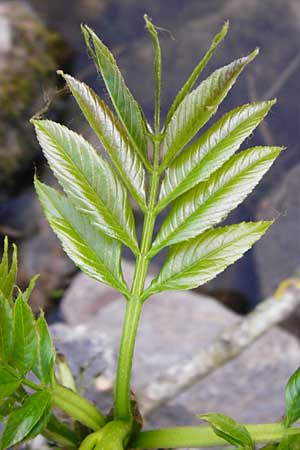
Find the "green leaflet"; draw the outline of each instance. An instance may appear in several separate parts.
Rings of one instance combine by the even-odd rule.
[[[92,128],[100,140],[116,167],[124,183],[136,201],[142,208],[145,207],[146,198],[145,189],[145,171],[142,163],[138,155],[134,150],[121,126],[107,106],[95,93],[94,91],[85,84],[60,71],[60,73],[66,81],[74,97],[89,123]]]
[[[19,408],[14,410],[9,416],[4,430],[2,435],[1,444],[1,449],[4,450],[12,446],[29,438],[33,438],[33,431],[35,428],[37,432],[35,435],[41,432],[42,428],[37,428],[41,419],[46,427],[45,414],[50,409],[51,403],[51,397],[49,393],[45,391],[41,391],[32,395],[25,400],[23,405]]]
[[[15,371],[14,369],[7,365],[0,364],[0,397],[1,401],[4,398],[9,396],[14,393],[21,383],[21,379]]]
[[[37,356],[35,364],[32,369],[34,373],[37,377],[44,385],[48,385],[51,383],[53,376],[53,369],[55,357],[55,351],[46,320],[42,314],[38,319],[36,323],[37,332],[38,338],[38,343]]]
[[[155,86],[155,102],[154,125],[154,129],[156,133],[160,133],[160,114],[161,92],[161,65],[162,67],[161,49],[160,44],[156,28],[153,24],[150,18],[145,14],[144,18],[146,26],[149,32],[153,43],[154,53],[154,64]]]
[[[165,220],[152,247],[150,254],[152,256],[164,247],[170,245],[195,237],[226,218],[227,215],[241,203],[254,188],[282,150],[280,147],[255,147],[244,151],[234,156],[215,172],[211,176],[208,180],[196,186],[192,189],[176,200],[170,213]]]
[[[300,368],[298,368],[290,378],[286,386],[285,391],[286,413],[284,424],[286,427],[290,427],[293,423],[300,419]]]
[[[24,292],[23,293],[23,300],[27,302],[28,302],[34,288],[37,281],[39,277],[39,274],[36,275],[32,277],[28,286]]]
[[[281,441],[277,447],[278,450],[300,450],[300,434],[297,435],[285,436]]]
[[[0,293],[0,362],[8,362],[12,351],[13,339],[13,316],[11,308],[7,299]]]
[[[121,269],[121,244],[102,233],[92,224],[87,217],[75,208],[70,200],[55,190],[43,184],[36,179],[35,184],[38,196],[48,220],[54,231],[61,241],[65,251],[68,255],[80,269],[88,275],[97,280],[114,287],[126,295],[128,295],[128,290],[124,281]]]
[[[160,192],[159,201],[156,209],[159,213],[169,202],[193,187],[200,182],[205,180],[237,151],[244,140],[248,137],[264,118],[275,101],[269,101],[243,105],[233,110],[226,114],[217,122],[213,125],[199,138],[182,152],[173,162],[170,167],[166,169]]]
[[[11,364],[18,369],[18,370],[22,375],[31,370],[35,362],[37,355],[38,337],[37,339],[36,324],[32,311],[28,304],[24,301],[21,294],[19,294],[14,306],[14,327],[13,350],[11,354],[12,359]]]
[[[152,294],[168,290],[181,290],[190,289],[201,285],[212,279],[221,272],[228,266],[240,258],[267,230],[272,222],[249,222],[210,230],[204,233],[200,236],[186,242],[171,247],[164,264],[158,276],[154,279],[149,287],[144,293],[143,299],[148,298]]]
[[[212,42],[210,47],[204,56],[195,68],[190,76],[177,95],[167,115],[166,121],[165,125],[167,125],[171,119],[176,109],[192,88],[199,76],[202,72],[213,55],[218,46],[224,39],[228,31],[229,25],[228,20],[223,26],[219,33],[215,36]]]
[[[240,424],[231,418],[223,414],[219,413],[206,413],[208,414],[196,415],[201,419],[209,422],[217,436],[221,437],[226,441],[235,446],[241,449],[248,450],[254,449],[254,443],[247,429],[244,425]]]
[[[258,54],[257,49],[248,56],[234,61],[230,64],[215,71],[193,91],[187,95],[178,107],[167,127],[163,142],[163,158],[161,170],[165,169],[169,163],[180,150],[186,145],[217,110],[219,105],[225,97],[242,71]]]
[[[67,194],[73,199],[77,209],[86,214],[90,221],[103,232],[127,245],[134,252],[138,252],[133,214],[129,204],[127,192],[114,173],[106,160],[96,153],[89,143],[80,136],[62,125],[48,120],[34,121],[39,142],[52,170]]]
[[[115,109],[123,125],[127,132],[130,139],[136,150],[147,163],[147,142],[145,130],[145,124],[139,106],[128,89],[125,83],[121,73],[113,56],[109,50],[92,30],[86,26],[81,26],[87,46],[96,65],[100,71]]]
[[[14,287],[16,282],[17,262],[17,249],[14,243],[13,245],[13,249],[11,265],[9,268],[8,259],[8,239],[6,236],[4,242],[4,247],[1,264],[0,265],[0,292],[8,299],[9,303],[12,303],[12,296]]]

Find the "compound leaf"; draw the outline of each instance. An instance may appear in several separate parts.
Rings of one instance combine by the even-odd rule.
[[[227,215],[241,203],[254,188],[272,164],[281,151],[282,147],[255,147],[244,151],[234,156],[215,172],[211,176],[208,180],[196,186],[192,189],[176,200],[170,213],[165,220],[152,247],[150,255],[154,254],[165,246],[184,241],[199,235],[203,232],[225,219]]]
[[[109,50],[92,30],[88,26],[83,26],[82,28],[87,46],[95,63],[101,74],[115,109],[132,143],[143,159],[147,161],[147,144],[144,121],[139,106],[127,87],[121,73],[113,56]]]
[[[254,449],[254,443],[247,429],[244,425],[240,424],[231,418],[223,414],[219,413],[206,413],[208,414],[197,415],[197,417],[210,423],[210,424],[217,436],[221,437],[226,441],[235,446],[241,449],[250,450]]]
[[[157,211],[162,210],[169,202],[201,182],[205,180],[237,151],[244,140],[248,137],[264,118],[275,101],[270,101],[266,102],[254,103],[244,105],[233,110],[226,114],[193,143],[189,146],[177,157],[166,171],[161,187]]]
[[[178,152],[186,145],[217,110],[219,105],[227,94],[244,68],[254,59],[258,52],[257,49],[248,56],[234,61],[232,63],[217,70],[208,78],[201,83],[198,87],[185,97],[175,112],[166,129],[165,136],[163,140],[163,159],[161,169],[164,169]]]
[[[4,398],[9,396],[14,393],[21,383],[21,379],[18,375],[14,369],[7,365],[1,364],[0,367],[0,397],[1,401]]]
[[[210,47],[204,56],[200,61],[191,74],[177,95],[167,115],[166,121],[166,125],[168,124],[178,106],[186,96],[192,88],[200,75],[213,55],[218,46],[224,39],[228,31],[229,25],[228,20],[223,26],[219,33],[215,36],[212,42]]]
[[[38,139],[51,168],[67,194],[72,198],[77,209],[86,214],[90,221],[103,232],[116,239],[121,241],[135,252],[138,250],[135,232],[134,220],[126,190],[115,174],[107,161],[101,157],[83,137],[61,125],[48,120],[34,121]]]
[[[18,369],[21,374],[25,374],[26,372],[30,371],[34,364],[36,359],[37,353],[38,337],[37,339],[36,324],[32,311],[27,302],[23,300],[22,294],[19,294],[14,306],[14,330],[12,358],[12,365]]]
[[[2,435],[1,444],[1,449],[4,450],[28,438],[34,437],[32,433],[34,429],[43,418],[46,412],[50,410],[51,404],[51,397],[49,393],[45,391],[41,391],[32,395],[26,399],[21,407],[13,411],[9,416],[4,430]],[[40,428],[35,435],[42,431]],[[45,421],[43,424],[46,426]]]
[[[102,233],[94,225],[90,223],[89,218],[76,209],[70,200],[52,188],[43,184],[36,179],[35,184],[38,196],[50,225],[61,241],[65,251],[78,267],[89,276],[97,280],[114,287],[122,292],[126,295],[128,291],[122,275],[121,266],[121,244],[117,241]]]
[[[182,290],[194,288],[203,284],[214,278],[218,274],[228,266],[238,260],[267,230],[272,222],[259,222],[253,223],[249,222],[210,230],[204,233],[200,236],[183,243],[171,247],[159,275],[154,279],[149,287],[145,292],[143,298],[146,299],[152,294],[167,290]]]
[[[293,374],[288,381],[285,390],[286,414],[284,422],[285,426],[289,427],[300,418],[300,368],[298,368]]]
[[[45,385],[47,385],[51,383],[53,375],[53,368],[55,357],[55,351],[50,333],[48,327],[47,323],[43,315],[41,315],[36,322],[36,325],[38,337],[38,345],[36,362],[32,369],[34,373],[41,382]]]
[[[0,361],[4,362],[8,362],[10,356],[12,351],[13,339],[13,315],[12,310],[8,301],[1,293],[0,296]]]

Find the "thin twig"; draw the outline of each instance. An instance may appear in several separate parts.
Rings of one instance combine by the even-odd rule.
[[[227,328],[215,339],[208,349],[203,350],[193,357],[190,362],[184,365],[180,363],[171,367],[164,373],[147,385],[140,388],[136,392],[140,408],[144,415],[148,414],[158,407],[175,397],[179,393],[205,377],[212,372],[237,356],[241,353],[255,341],[272,327],[287,318],[300,304],[300,281],[297,279],[291,279],[282,283],[274,296],[265,300],[261,303],[247,316],[234,325]]]

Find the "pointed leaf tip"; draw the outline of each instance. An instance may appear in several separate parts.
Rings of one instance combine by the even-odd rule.
[[[254,449],[254,443],[251,436],[249,432],[245,426],[237,422],[233,419],[221,413],[206,413],[208,414],[197,415],[197,417],[210,423],[216,435],[222,438],[239,449],[250,450]]]

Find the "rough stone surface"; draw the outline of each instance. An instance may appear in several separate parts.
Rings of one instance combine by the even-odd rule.
[[[82,273],[78,273],[73,279],[69,287],[65,292],[61,306],[62,316],[67,323],[74,325],[80,324],[92,319],[97,312],[107,304],[115,300],[123,301],[120,293],[114,289],[88,277],[88,276]],[[130,285],[133,276],[134,266],[128,261],[124,260],[122,264],[124,277],[128,284]]]
[[[70,326],[63,324],[53,324],[50,329],[57,351],[66,357],[70,368],[74,376],[76,383],[78,389],[86,394],[91,400],[101,402],[101,406],[108,411],[112,404],[108,400],[109,396],[105,395],[108,386],[111,387],[111,382],[115,372],[115,365],[116,357],[105,332],[104,334],[99,330],[91,330],[85,326]],[[102,383],[106,380],[109,382],[105,385]],[[102,382],[101,386],[99,379]]]
[[[155,412],[149,417],[148,426],[184,424],[198,424],[194,414],[210,411],[221,411],[241,421],[249,422],[278,420],[284,412],[284,386],[288,378],[298,365],[300,356],[300,345],[296,339],[284,331],[274,328],[236,359],[215,371],[212,375],[199,382]],[[226,309],[214,300],[207,297],[184,292],[156,295],[145,305],[138,334],[133,371],[133,390],[151,380],[170,365],[180,362],[184,365],[194,353],[201,349],[206,348],[225,326],[232,325],[238,320],[238,316]],[[84,325],[87,334],[99,333],[106,336],[108,346],[113,349],[113,355],[117,354],[124,311],[124,302],[114,302],[101,309],[95,318]],[[103,400],[106,408],[109,402],[108,398],[95,390],[89,394],[96,398],[100,405]]]
[[[300,165],[297,165],[287,173],[282,183],[275,185],[273,189],[267,197],[260,202],[257,214],[257,219],[266,218],[277,216],[277,219],[259,245],[255,250],[255,258],[260,278],[261,289],[264,296],[270,295],[278,286],[283,280],[299,274],[300,266],[300,238],[299,234],[300,212],[299,184],[300,176]],[[285,323],[288,329],[300,336],[299,325],[300,315],[300,311],[296,311]]]
[[[58,35],[47,30],[27,3],[20,1],[5,1],[0,3],[0,101],[1,105],[0,118],[0,186],[1,190],[0,201],[6,199],[9,194],[19,191],[22,184],[20,176],[30,168],[33,160],[37,156],[39,149],[29,119],[45,105],[45,92],[49,93],[55,89],[55,70],[64,53],[62,43]]]

